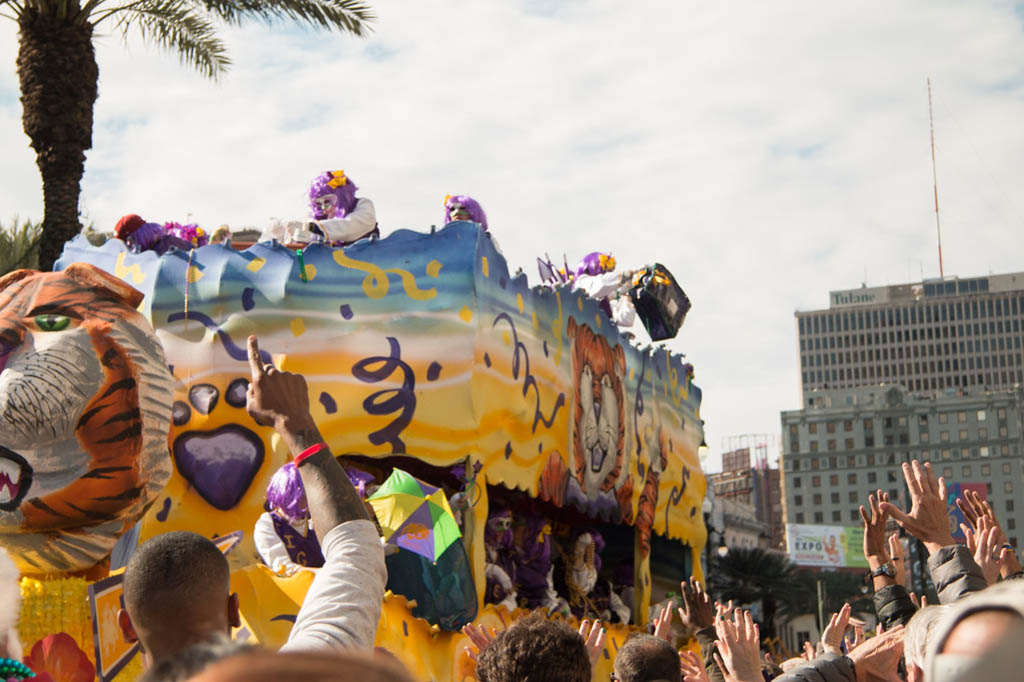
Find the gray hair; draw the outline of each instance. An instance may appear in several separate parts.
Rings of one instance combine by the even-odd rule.
[[[923,669],[925,655],[929,641],[935,625],[949,609],[946,605],[929,605],[918,610],[908,622],[904,634],[904,657],[908,666],[913,665]]]
[[[138,682],[184,682],[198,674],[211,664],[228,658],[258,650],[256,645],[235,641],[223,634],[217,634],[204,641],[188,647],[172,656],[159,660],[143,674]]]

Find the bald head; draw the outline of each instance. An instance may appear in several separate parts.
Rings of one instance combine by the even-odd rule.
[[[214,635],[227,633],[238,621],[237,597],[230,595],[230,570],[227,560],[213,542],[195,533],[179,531],[159,535],[140,546],[133,555],[125,570],[123,587],[125,607],[131,628],[122,623],[126,636],[132,629],[151,661],[163,658]]]
[[[235,656],[207,668],[197,676],[191,678],[192,682],[308,682],[315,680],[326,682],[413,682],[407,673],[397,663],[370,655],[323,651],[278,654],[264,651]]]

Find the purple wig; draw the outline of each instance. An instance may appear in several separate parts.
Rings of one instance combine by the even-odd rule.
[[[591,252],[584,257],[577,266],[576,275],[590,275],[594,276],[613,271],[616,265],[614,257],[610,253],[596,252]]]
[[[165,233],[164,229],[160,224],[147,222],[143,224],[128,236],[126,240],[129,246],[138,251],[144,251],[155,249],[158,243]]]
[[[355,194],[358,188],[345,174],[341,169],[337,171],[326,171],[320,174],[312,181],[309,192],[310,207],[313,217],[317,220],[321,220],[344,217],[355,209],[357,201]],[[317,201],[322,198],[328,198],[328,200]]]
[[[302,482],[301,477],[294,463],[290,461],[273,474],[267,489],[266,500],[266,505],[269,510],[276,508],[280,510],[292,521],[308,518],[304,488]]]
[[[445,210],[445,224],[453,222],[452,214],[460,208],[469,214],[469,220],[479,223],[484,231],[488,231],[488,225],[485,213],[479,203],[474,199],[467,195],[447,195],[444,202]]]

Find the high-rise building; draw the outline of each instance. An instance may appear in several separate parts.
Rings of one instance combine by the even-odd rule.
[[[886,384],[881,386],[807,391],[803,408],[781,414],[783,435],[784,509],[786,523],[859,526],[859,505],[867,505],[868,495],[880,488],[907,509],[901,464],[910,460],[931,461],[937,475],[945,477],[948,484],[974,484],[985,487],[985,494],[1013,545],[1024,535],[1024,515],[1015,506],[1024,491],[1024,392],[1019,387],[1009,391],[962,390],[952,389],[931,393],[908,392],[901,386]]]
[[[734,445],[745,444],[722,454],[723,472],[708,474],[708,480],[717,498],[749,507],[753,516],[762,526],[759,531],[764,535],[758,546],[782,550],[784,542],[784,521],[782,510],[780,470],[768,467],[768,449],[777,451],[777,438],[773,436],[750,435],[731,438]],[[738,516],[737,510],[732,510],[734,516]]]
[[[1024,381],[1024,350],[1022,346],[1024,319],[1024,272],[963,279],[952,277],[909,284],[831,291],[829,309],[796,312],[799,339],[801,383],[804,394],[813,389],[836,388],[895,383],[917,392],[939,391],[949,388],[1011,389]]]

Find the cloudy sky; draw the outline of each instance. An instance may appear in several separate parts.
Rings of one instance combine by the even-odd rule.
[[[370,0],[379,17],[368,39],[257,25],[223,32],[235,66],[219,83],[207,81],[158,49],[108,34],[97,39],[101,78],[93,149],[88,156],[81,203],[87,220],[109,230],[120,215],[133,211],[155,220],[194,218],[204,225],[263,226],[269,216],[301,215],[308,179],[323,169],[344,168],[376,205],[382,229],[423,228],[439,221],[445,193],[469,193],[481,200],[510,262],[534,274],[534,257],[544,252],[574,260],[589,250],[610,250],[627,267],[660,260],[673,270],[694,304],[674,347],[697,366],[712,470],[728,436],[779,432],[779,411],[800,407],[794,311],[828,306],[828,290],[909,281],[938,275],[928,128],[927,76],[934,84],[939,186],[946,272],[962,276],[1024,270],[1024,134],[1024,9],[1018,4],[980,0],[705,2],[632,0]],[[41,215],[40,182],[21,124],[15,68],[16,26],[0,20],[0,218]]]

